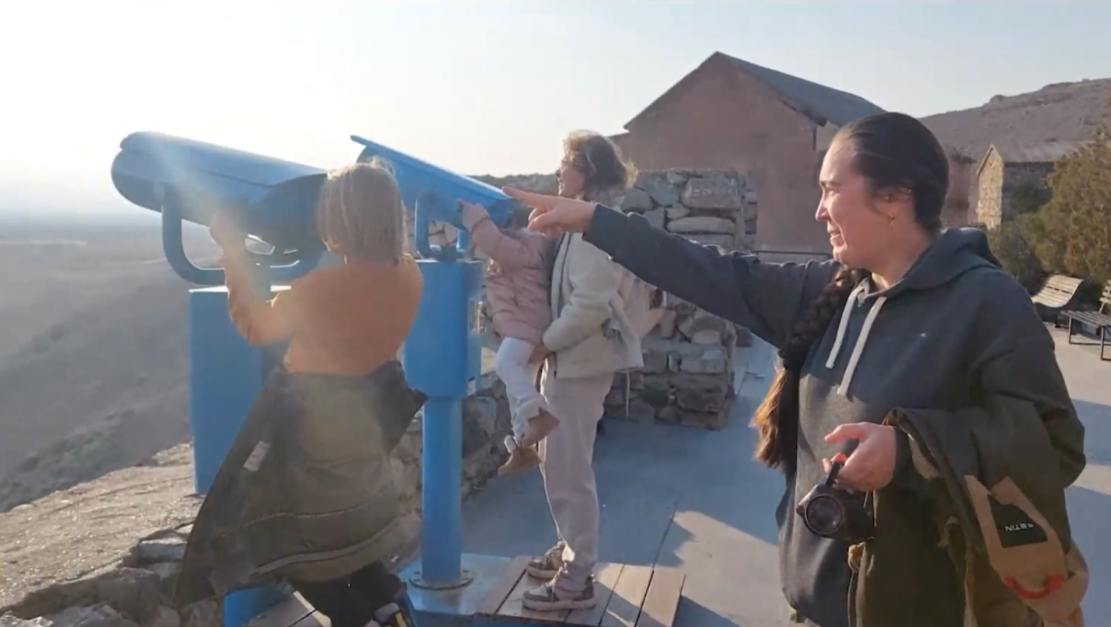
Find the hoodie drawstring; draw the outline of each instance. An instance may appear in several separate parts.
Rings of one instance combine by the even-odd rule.
[[[869,311],[851,354],[837,391],[840,396],[845,396],[851,384],[852,378],[875,320],[887,299],[887,296],[879,296]],[[867,292],[870,283],[866,280],[856,287],[847,300],[842,314],[834,344],[825,364],[826,368],[830,369],[834,367],[844,340],[853,307],[861,295]]]
[[[869,282],[865,280],[856,286],[847,299],[841,317],[835,341],[825,365],[826,369],[833,369],[840,351],[850,318],[852,309],[857,300],[861,294],[867,291]]]
[[[846,395],[855,370],[873,324],[887,298],[886,296],[881,296],[876,299],[866,318],[862,329],[855,345],[841,383],[838,388],[838,394],[842,396]]]

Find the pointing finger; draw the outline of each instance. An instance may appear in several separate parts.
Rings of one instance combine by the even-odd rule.
[[[559,227],[558,219],[554,212],[547,211],[538,207],[530,214],[529,229],[534,231],[538,231],[546,233]]]
[[[550,209],[552,205],[559,198],[541,194],[539,194],[510,187],[503,187],[502,191],[510,197],[525,203],[537,209]]]

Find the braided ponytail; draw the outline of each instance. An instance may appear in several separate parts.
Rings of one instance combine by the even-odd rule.
[[[760,437],[754,457],[770,468],[778,468],[789,474],[794,472],[797,458],[799,419],[799,383],[801,371],[812,347],[825,331],[836,314],[844,305],[850,294],[867,276],[867,271],[842,267],[823,290],[822,294],[812,302],[805,317],[798,322],[790,339],[778,352],[783,361],[783,369],[778,372],[765,398],[754,414],[751,424],[758,429]]]

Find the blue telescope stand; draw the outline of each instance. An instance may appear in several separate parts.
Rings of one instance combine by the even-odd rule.
[[[357,136],[351,138],[364,147],[360,160],[381,156],[393,165],[407,207],[414,207],[414,242],[424,283],[420,309],[401,355],[409,384],[429,395],[423,410],[422,453],[422,510],[419,559],[405,566],[399,574],[409,585],[409,597],[419,624],[440,627],[478,624],[476,613],[512,561],[508,558],[463,553],[461,490],[462,478],[462,402],[474,389],[474,383],[481,374],[481,348],[477,319],[485,264],[468,257],[469,235],[459,222],[456,198],[482,204],[496,224],[503,224],[517,204],[496,188],[450,172]],[[435,247],[428,242],[428,226],[432,221],[450,224],[461,229],[454,246]]]
[[[420,558],[404,568],[399,575],[410,584],[409,597],[419,624],[445,627],[474,624],[474,615],[511,562],[508,558],[463,553],[461,492],[462,474],[462,400],[474,390],[474,383],[481,374],[481,347],[477,321],[484,263],[466,257],[469,240],[467,231],[460,231],[454,248],[430,246],[427,234],[430,215],[442,216],[453,207],[443,205],[445,199],[427,193],[416,200],[415,241],[424,283],[420,310],[401,354],[409,383],[429,395],[423,411],[422,452],[422,515],[420,533]]]

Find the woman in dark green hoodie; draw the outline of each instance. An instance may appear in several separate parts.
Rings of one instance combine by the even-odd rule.
[[[741,324],[777,348],[783,365],[753,420],[761,435],[756,458],[785,473],[787,488],[777,512],[782,584],[796,622],[824,627],[962,626],[970,612],[981,626],[1079,624],[1079,603],[1086,587],[1086,572],[1069,530],[1063,491],[1084,469],[1083,432],[1054,356],[1054,344],[1022,287],[1000,269],[980,230],[941,228],[940,214],[948,188],[948,159],[936,138],[916,118],[887,112],[859,120],[840,129],[822,163],[817,219],[828,228],[834,261],[767,265],[753,255],[724,253],[650,226],[644,218],[585,202],[505,190],[535,208],[532,229],[576,232],[646,281],[723,318]],[[865,522],[856,529],[822,529],[821,507],[806,509],[805,496],[826,479],[836,463],[839,505]]]

